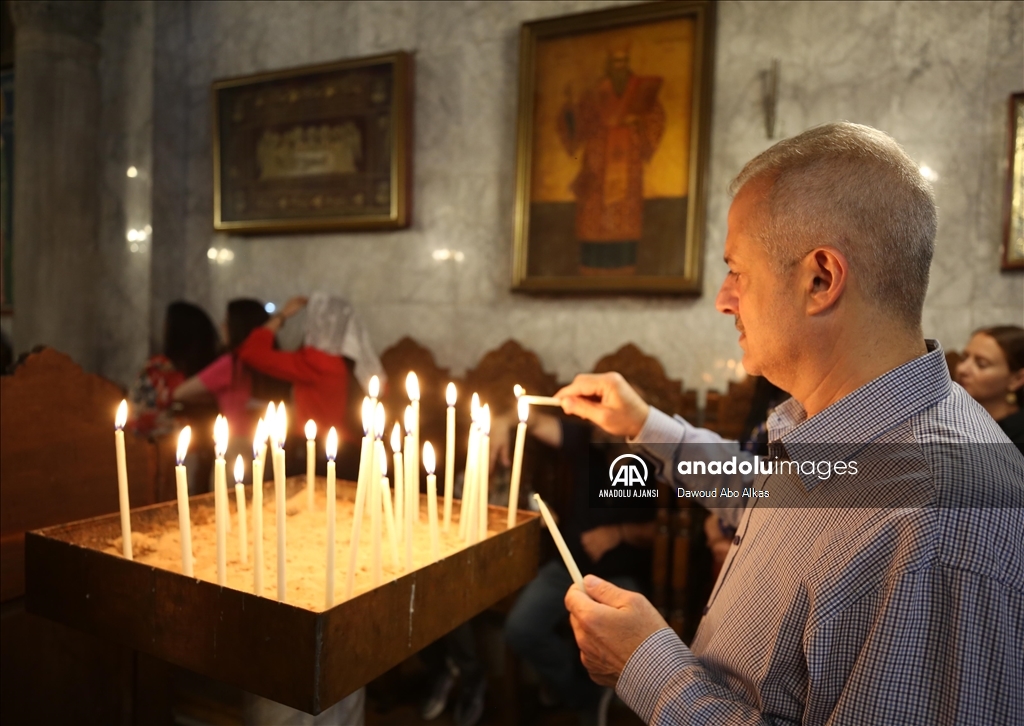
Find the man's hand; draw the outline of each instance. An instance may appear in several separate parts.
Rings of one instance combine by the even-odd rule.
[[[640,432],[647,418],[650,407],[625,380],[620,374],[612,372],[599,374],[578,374],[572,382],[554,395],[562,400],[563,411],[576,415],[593,422],[612,435],[633,438]]]
[[[591,560],[596,563],[609,551],[613,549],[623,542],[623,534],[621,525],[605,525],[588,530],[581,535],[581,542],[584,550]]]
[[[649,601],[641,595],[625,590],[592,575],[584,577],[585,594],[574,584],[567,593],[563,601],[570,614],[570,620],[581,655],[581,661],[593,680],[600,685],[614,688],[627,662],[634,652],[652,633],[669,626]]]

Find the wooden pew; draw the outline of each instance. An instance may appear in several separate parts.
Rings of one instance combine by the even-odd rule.
[[[3,602],[0,638],[0,670],[3,674],[0,698],[0,721],[6,723],[117,723],[162,720],[145,710],[154,698],[138,699],[136,690],[159,665],[126,650],[24,612],[24,533],[28,530],[114,512],[119,508],[113,430],[114,415],[124,391],[108,380],[86,373],[67,356],[48,348],[29,355],[11,375],[0,378],[0,588]],[[128,432],[125,440],[132,507],[154,503],[157,498],[156,449],[153,444]]]

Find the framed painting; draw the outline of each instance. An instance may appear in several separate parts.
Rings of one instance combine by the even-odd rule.
[[[1009,152],[1006,192],[1004,230],[1004,237],[1001,266],[1003,270],[1024,270],[1024,91],[1010,95]]]
[[[399,228],[410,224],[410,182],[412,57],[403,52],[218,81],[212,87],[213,124],[214,228],[244,233]]]
[[[527,23],[521,29],[516,191],[513,254],[513,290],[535,293],[611,293],[700,294],[702,281],[702,242],[714,50],[715,4],[709,0],[644,4]]]

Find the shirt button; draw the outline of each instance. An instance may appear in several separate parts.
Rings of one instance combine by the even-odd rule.
[[[734,538],[733,543],[735,545],[739,545],[742,539],[740,535],[736,535]]]

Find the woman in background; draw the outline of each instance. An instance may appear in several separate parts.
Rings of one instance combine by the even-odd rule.
[[[227,352],[176,388],[173,399],[186,403],[199,403],[214,398],[221,413],[228,419],[229,431],[233,437],[244,436],[251,442],[255,417],[250,408],[253,384],[253,375],[239,356],[239,349],[250,333],[266,323],[270,316],[262,303],[253,299],[242,298],[229,301],[224,333],[227,340]]]
[[[956,367],[956,380],[996,421],[1013,443],[1024,455],[1024,412],[1021,407],[1024,390],[1024,328],[1012,325],[1007,325],[978,329],[973,335],[964,352],[965,358]]]
[[[177,301],[168,306],[165,316],[162,353],[152,356],[146,363],[129,390],[130,409],[132,416],[130,427],[138,433],[145,435],[158,435],[169,433],[173,427],[171,407],[175,390],[187,379],[195,375],[215,360],[219,346],[219,337],[212,321],[202,308],[187,302]]]

